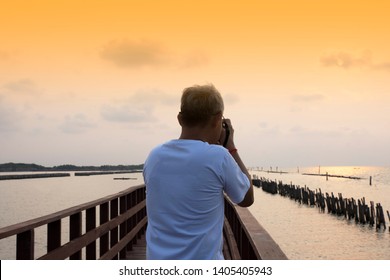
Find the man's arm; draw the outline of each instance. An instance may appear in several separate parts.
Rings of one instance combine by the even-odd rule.
[[[234,130],[229,119],[225,119],[224,121],[230,131],[229,138],[227,141],[226,149],[227,148],[238,165],[243,173],[247,176],[250,184],[250,186],[242,202],[238,203],[239,206],[243,207],[247,207],[251,206],[254,202],[254,195],[253,186],[252,182],[251,177],[245,165],[241,159],[235,146],[234,141]],[[224,131],[220,137],[224,139],[225,135]],[[223,143],[222,141],[219,142]]]
[[[251,177],[247,169],[241,159],[239,155],[237,149],[236,151],[235,147],[231,153],[232,156],[235,160],[239,166],[241,170],[248,178],[250,185],[250,186],[242,202],[241,201],[238,205],[242,207],[247,207],[251,206],[254,202],[254,197],[253,186],[252,182]]]

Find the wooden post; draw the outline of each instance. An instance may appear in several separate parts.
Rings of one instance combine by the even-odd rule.
[[[33,229],[25,231],[19,234],[17,234],[16,247],[16,259],[19,260],[33,260],[34,258],[34,229]]]
[[[107,222],[108,222],[109,218],[109,206],[108,202],[106,202],[100,205],[100,225],[102,225]],[[107,233],[101,236],[99,241],[100,243],[100,256],[103,256],[109,249],[109,232],[107,232]]]
[[[326,179],[328,182],[328,172],[326,172]]]
[[[353,214],[354,216],[356,224],[359,220],[358,219],[358,208],[355,200],[354,199],[353,197],[352,200]]]
[[[386,229],[386,226],[384,216],[383,209],[380,203],[377,203],[376,211],[377,215],[377,223],[376,228],[380,230],[381,224],[383,224],[385,229]]]
[[[61,219],[60,219],[53,222],[47,224],[47,252],[49,252],[61,246]]]
[[[121,215],[125,213],[127,209],[127,201],[126,196],[122,196],[121,198],[120,196],[120,208],[119,206],[120,213]],[[119,232],[120,236],[120,240],[126,236],[127,232],[127,221],[124,221],[120,226]],[[126,248],[125,248],[121,250],[119,256],[120,259],[125,259],[126,257]]]
[[[119,208],[118,205],[118,198],[116,198],[110,201],[110,220],[111,220],[117,217]],[[110,231],[110,248],[114,247],[118,242],[118,237],[119,231],[117,226]],[[118,255],[116,255],[113,259],[117,260],[118,259]]]
[[[370,209],[371,213],[370,220],[370,225],[373,226],[375,222],[375,206],[374,201],[370,201],[370,205],[371,205]]]
[[[353,216],[353,214],[352,203],[350,199],[345,199],[346,209],[346,211],[348,219],[349,221]]]
[[[358,207],[359,221],[360,223],[365,224],[364,208],[363,210],[364,206],[363,207],[364,203],[364,201],[363,203],[364,198],[363,197],[362,202],[359,198],[358,201]]]
[[[371,187],[372,183],[372,176],[370,176],[369,179],[369,184]]]
[[[332,195],[331,200],[332,204],[331,202],[332,208],[332,214],[335,214],[336,212],[336,203],[335,198],[333,192],[330,194]]]
[[[389,224],[390,222],[390,214],[388,210],[387,211],[388,218],[389,220]],[[389,227],[389,233],[390,231],[390,225]]]
[[[90,231],[96,228],[96,207],[92,207],[86,210],[86,232]],[[96,241],[94,241],[92,242],[86,246],[86,259],[89,260],[96,260],[96,255],[97,257],[96,250]]]
[[[81,212],[79,212],[74,214],[69,217],[69,233],[70,241],[76,239],[81,236],[82,232],[82,216]],[[78,251],[69,257],[70,260],[81,260],[82,254],[81,256],[81,251],[82,250]]]

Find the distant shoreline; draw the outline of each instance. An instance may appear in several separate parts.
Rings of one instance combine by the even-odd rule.
[[[71,171],[94,172],[98,171],[102,172],[125,171],[138,171],[143,170],[143,164],[133,165],[113,165],[91,166],[79,166],[67,164],[51,167],[41,166],[43,165],[20,163],[5,163],[0,165],[0,172],[46,172],[48,171],[53,172],[64,171],[68,172]]]

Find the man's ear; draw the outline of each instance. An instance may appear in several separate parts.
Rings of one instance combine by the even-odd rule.
[[[181,127],[182,125],[182,116],[180,111],[177,116],[178,121],[180,125]]]

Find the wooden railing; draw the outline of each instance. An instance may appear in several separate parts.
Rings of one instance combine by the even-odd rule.
[[[147,224],[145,186],[139,185],[128,189],[119,193],[42,217],[0,229],[0,239],[16,237],[16,259],[41,259],[45,260],[64,259],[127,259],[127,254],[131,254],[132,247],[145,232]],[[235,205],[225,198],[224,253],[226,259],[288,259],[271,237],[260,225],[247,209]],[[35,229],[42,226],[47,226],[47,253],[41,256],[35,256]],[[65,219],[69,219],[69,241],[61,245],[62,225]]]
[[[261,259],[268,260],[287,260],[287,257],[270,235],[259,223],[247,208],[243,208],[234,204],[225,196],[225,213],[224,234],[225,242],[224,255],[226,259],[261,260]]]
[[[145,187],[143,185],[133,187],[121,192],[87,203],[76,206],[59,212],[0,229],[0,239],[6,238],[16,235],[16,259],[82,259],[82,250],[84,249],[85,259],[112,259],[125,258],[127,250],[131,250],[132,244],[136,242],[138,237],[143,234],[146,227],[147,222],[145,202]],[[47,225],[47,254],[42,256],[36,257],[34,253],[34,245],[35,241],[34,234],[36,228]],[[61,245],[62,223],[63,219],[69,219],[69,242]],[[85,228],[85,233],[81,233],[83,228]],[[99,225],[95,222],[99,219]]]

